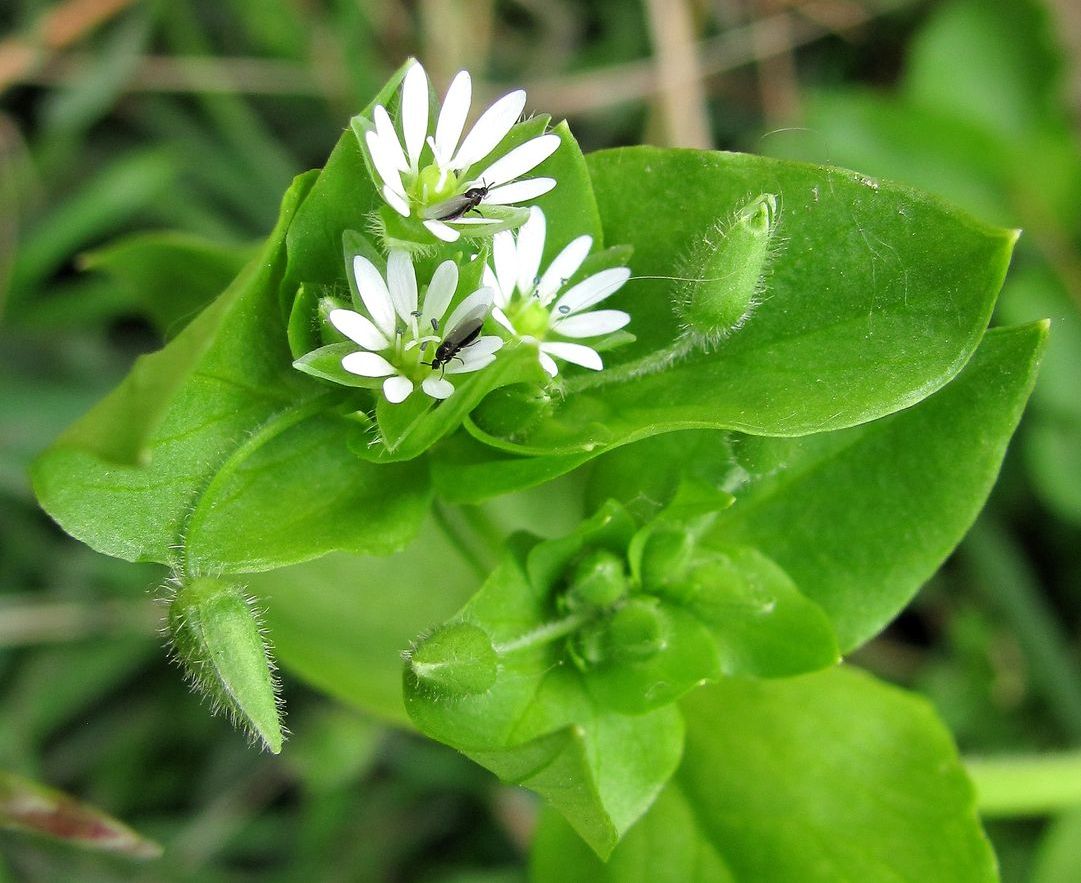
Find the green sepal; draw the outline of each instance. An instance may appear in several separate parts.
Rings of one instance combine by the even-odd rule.
[[[182,582],[169,604],[167,624],[173,655],[182,667],[187,681],[208,701],[213,713],[225,715],[237,728],[247,732],[251,740],[261,742],[271,753],[279,754],[283,741],[281,717],[280,688],[268,644],[264,639],[254,602],[236,585],[204,576]]]

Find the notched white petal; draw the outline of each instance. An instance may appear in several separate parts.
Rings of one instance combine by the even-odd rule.
[[[460,235],[458,232],[441,221],[435,220],[428,220],[423,222],[424,226],[437,238],[446,242],[456,242]]]
[[[402,89],[401,115],[406,148],[411,168],[416,169],[427,133],[429,114],[427,74],[419,63],[415,63],[406,74]]]
[[[494,272],[501,298],[497,298],[497,302],[504,306],[508,305],[514,292],[517,275],[517,246],[513,234],[509,231],[502,231],[494,234],[492,241],[492,257],[494,265]]]
[[[559,147],[561,140],[558,135],[546,134],[532,139],[516,147],[487,167],[478,177],[491,187],[497,186],[513,180],[530,171],[546,159]]]
[[[469,73],[463,70],[456,75],[451,83],[445,96],[438,120],[434,140],[434,151],[440,166],[448,166],[460,139],[471,101],[471,81]]]
[[[353,261],[353,270],[357,288],[361,298],[373,321],[382,334],[388,338],[393,338],[395,327],[394,310],[386,284],[381,274],[372,263],[362,256],[356,255]]]
[[[602,370],[603,362],[599,354],[593,349],[582,344],[549,341],[541,344],[543,352],[562,360],[595,370]]]
[[[409,379],[399,375],[395,375],[384,381],[382,389],[385,396],[390,403],[395,404],[402,402],[410,395],[413,389],[413,383]]]
[[[400,249],[392,249],[388,257],[387,276],[388,287],[392,302],[399,317],[408,325],[411,321],[413,312],[417,310],[417,283],[412,260],[408,253]]]
[[[564,336],[575,338],[583,338],[599,336],[611,333],[624,327],[629,323],[631,318],[629,314],[623,311],[615,310],[598,310],[589,312],[571,315],[565,318],[556,319],[551,325],[551,329]]]
[[[573,240],[554,258],[543,274],[537,286],[537,293],[543,305],[547,305],[560,288],[578,271],[588,255],[592,245],[592,236],[582,235]]]
[[[409,166],[396,131],[388,113],[382,105],[377,105],[373,113],[374,120],[381,151],[392,166],[400,171],[407,171]]]
[[[423,334],[431,327],[431,319],[441,320],[457,288],[459,273],[457,265],[451,260],[446,260],[437,267],[424,298],[421,323]]]
[[[517,235],[517,266],[518,273],[516,281],[518,291],[524,294],[530,293],[536,283],[546,236],[546,226],[544,214],[540,209],[534,206],[530,211],[528,219],[519,229]]]
[[[384,186],[382,192],[385,201],[401,215],[404,217],[408,217],[410,213],[408,202],[404,197],[389,186]]]
[[[558,364],[544,351],[543,344],[538,353],[538,359],[544,371],[554,378],[559,372]]]
[[[569,290],[556,302],[553,312],[554,317],[568,316],[585,309],[601,301],[615,293],[630,277],[630,270],[624,266],[601,271],[584,279]]]
[[[451,167],[456,170],[464,170],[483,159],[505,138],[520,116],[526,101],[526,93],[521,89],[504,96],[487,109],[477,121],[465,139],[451,163]]]
[[[382,356],[372,352],[357,352],[348,354],[342,358],[342,365],[343,369],[355,375],[369,377],[385,377],[396,373],[396,369]]]
[[[380,179],[384,185],[384,189],[390,189],[396,192],[402,192],[400,173],[388,156],[383,142],[374,131],[368,131],[365,136],[365,141],[375,169]]]
[[[366,317],[352,310],[336,309],[330,312],[328,318],[330,322],[337,330],[356,343],[368,350],[382,350],[389,347],[389,342],[371,321]]]
[[[553,189],[556,185],[556,180],[552,178],[542,177],[517,181],[499,187],[491,188],[482,202],[493,205],[508,205],[537,198]]]
[[[444,327],[448,329],[453,329],[468,315],[483,306],[490,310],[494,302],[494,290],[489,288],[480,288],[469,295],[453,310]]]
[[[454,391],[454,386],[448,380],[432,375],[425,378],[422,382],[422,388],[430,397],[438,399],[447,399]]]

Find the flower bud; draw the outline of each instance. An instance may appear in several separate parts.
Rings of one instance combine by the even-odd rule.
[[[209,700],[214,713],[225,712],[235,725],[247,731],[254,740],[261,740],[273,754],[280,753],[283,740],[277,684],[273,663],[251,600],[245,596],[240,587],[211,578],[200,577],[180,586],[170,604],[167,623],[173,652],[194,689]]]
[[[568,607],[572,609],[585,605],[596,607],[608,607],[624,596],[629,586],[622,558],[605,549],[597,549],[587,554],[579,563],[575,569],[567,596]]]
[[[498,670],[498,659],[488,634],[477,626],[462,621],[442,626],[421,641],[405,654],[406,674],[419,684],[428,687],[435,695],[443,694],[450,698],[469,696],[483,693],[495,683]]]
[[[715,227],[691,255],[683,275],[693,280],[685,282],[677,298],[679,314],[689,335],[708,344],[715,343],[742,326],[754,310],[771,257],[771,245],[777,226],[777,197],[765,192],[736,212],[732,220]]]
[[[694,554],[695,544],[693,536],[686,529],[658,528],[650,534],[643,549],[640,568],[642,585],[648,590],[657,589],[679,579],[686,571]]]
[[[664,649],[667,644],[667,624],[656,600],[643,598],[630,601],[616,612],[609,623],[606,634],[606,657],[613,661],[639,661],[650,658]]]

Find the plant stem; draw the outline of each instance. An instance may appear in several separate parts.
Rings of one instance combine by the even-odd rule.
[[[1081,750],[1067,753],[992,759],[969,758],[964,762],[976,788],[978,810],[986,817],[1048,815],[1068,808],[1081,806]]]
[[[593,617],[596,613],[590,612],[579,612],[568,616],[562,619],[547,623],[515,639],[498,644],[494,644],[493,648],[497,654],[502,655],[537,646],[551,643],[573,632]]]

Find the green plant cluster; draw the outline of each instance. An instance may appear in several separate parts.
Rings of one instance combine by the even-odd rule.
[[[248,606],[230,587],[242,583],[266,604],[269,633],[283,665],[336,697],[450,744],[503,779],[532,788],[555,809],[538,834],[533,863],[538,880],[591,875],[709,880],[882,879],[884,866],[901,879],[993,880],[995,870],[968,784],[947,731],[923,702],[836,663],[885,628],[955,547],[985,502],[1034,381],[1047,323],[986,329],[1016,236],[914,190],[837,169],[735,154],[639,147],[582,155],[565,124],[558,125],[559,148],[539,168],[558,185],[536,201],[549,220],[542,265],[583,234],[606,262],[609,243],[627,247],[633,274],[618,300],[633,322],[598,372],[569,367],[556,383],[546,380],[527,341],[506,346],[442,402],[418,396],[396,405],[365,386],[343,386],[332,359],[304,372],[293,364],[326,346],[326,303],[353,294],[346,260],[369,248],[359,237],[385,209],[355,130],[346,131],[322,170],[298,177],[286,195],[275,231],[223,293],[59,439],[34,465],[34,486],[43,507],[74,537],[110,556],[171,566],[180,582],[178,625],[220,621],[232,639],[177,644],[188,665],[235,653],[210,690],[275,750],[282,735],[258,629],[241,625]],[[453,256],[464,276],[473,254],[434,243],[418,262]],[[403,69],[372,102],[391,106]],[[539,133],[549,121],[536,116],[521,125]],[[178,265],[200,247],[184,242]]]

